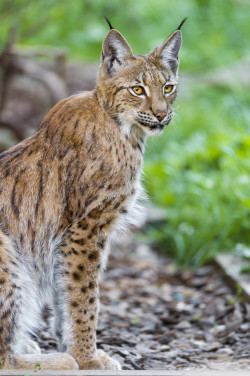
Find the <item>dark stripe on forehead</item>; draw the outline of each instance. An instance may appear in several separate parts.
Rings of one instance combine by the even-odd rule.
[[[166,72],[159,71],[160,74],[163,82],[167,82],[170,81],[170,77],[171,78],[169,74],[165,73]]]
[[[162,86],[171,79],[170,75],[166,70],[162,69],[160,65],[155,63],[148,60],[147,56],[141,55],[136,55],[137,58],[140,63],[139,65],[141,69],[140,68],[141,71],[134,80],[135,83],[139,85],[143,85],[148,87],[149,89],[151,88],[155,88],[158,86]]]
[[[144,71],[142,76],[143,84],[149,87],[149,88],[153,86],[154,87],[159,85],[163,85],[169,80],[169,76],[158,70],[153,69],[151,70],[147,70],[145,73]]]
[[[145,86],[147,86],[147,81],[145,72],[143,72],[142,77],[142,81]]]
[[[169,75],[165,72],[158,70],[154,72],[152,72],[153,74],[152,80],[156,81],[158,85],[159,84],[164,85],[166,82],[170,80],[170,75]]]
[[[135,79],[134,81],[139,84],[141,84],[141,80],[136,78]]]

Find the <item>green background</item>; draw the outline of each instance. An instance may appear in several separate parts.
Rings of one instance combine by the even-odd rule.
[[[249,21],[250,3],[245,0],[122,0],[74,0],[14,1],[0,0],[0,48],[6,38],[10,26],[14,21],[19,20],[19,47],[48,45],[67,49],[70,58],[86,61],[94,61],[99,60],[101,44],[108,28],[103,16],[107,16],[115,27],[124,35],[131,45],[135,53],[147,53],[163,41],[178,25],[185,16],[190,17],[183,27],[183,45],[181,53],[180,82],[180,95],[175,104],[176,116],[162,136],[148,140],[145,162],[145,171],[144,182],[150,196],[154,203],[164,208],[165,221],[158,225],[149,226],[147,234],[163,251],[174,257],[179,264],[200,265],[206,262],[219,252],[230,251],[244,251],[249,247],[250,233],[250,179],[249,175],[250,157],[250,113],[249,106],[250,58],[249,47],[250,25]],[[222,79],[225,72],[228,74],[226,79]]]

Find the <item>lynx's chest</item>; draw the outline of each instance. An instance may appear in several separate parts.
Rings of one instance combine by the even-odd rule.
[[[106,248],[106,252],[103,253],[102,262],[102,267],[105,268],[107,262],[108,256],[113,244],[121,241],[121,236],[126,232],[132,229],[141,225],[143,221],[145,214],[145,209],[142,202],[146,199],[146,195],[140,181],[141,175],[141,170],[137,170],[135,178],[131,181],[129,183],[127,186],[126,192],[116,196],[118,198],[113,200],[114,204],[113,206],[115,213],[116,220],[115,221],[108,231],[109,232],[107,245]]]
[[[120,170],[120,178],[123,184],[123,188],[120,193],[120,198],[118,211],[119,213],[115,228],[115,233],[129,229],[134,226],[140,225],[144,212],[142,202],[147,197],[141,184],[141,179],[143,160],[143,152],[144,144],[140,142],[137,138],[126,140],[129,141],[125,150],[123,163]]]

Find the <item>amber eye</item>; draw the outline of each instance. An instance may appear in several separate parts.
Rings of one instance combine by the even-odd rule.
[[[167,94],[171,93],[173,91],[174,87],[174,85],[173,85],[167,84],[169,85],[165,85],[164,89],[164,93]]]
[[[141,95],[145,93],[143,87],[139,86],[134,86],[136,87],[132,87],[133,92],[137,95]]]

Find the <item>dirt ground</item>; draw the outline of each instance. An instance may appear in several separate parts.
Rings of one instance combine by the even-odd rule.
[[[150,370],[206,369],[221,370],[250,370],[250,305],[244,302],[231,291],[217,269],[212,266],[203,267],[194,272],[190,270],[177,270],[171,262],[152,251],[148,245],[137,243],[132,236],[124,239],[121,246],[114,249],[112,253],[107,271],[104,273],[101,284],[101,309],[97,337],[97,345],[122,363],[123,369]],[[44,352],[56,351],[57,343],[51,336],[45,323],[44,329],[40,335],[39,342]]]

